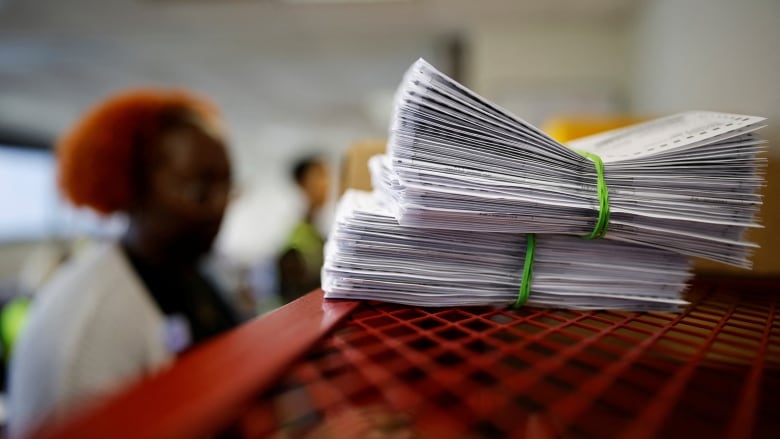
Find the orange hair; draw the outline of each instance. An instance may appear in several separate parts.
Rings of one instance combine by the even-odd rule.
[[[111,97],[98,105],[90,111],[65,135],[58,141],[57,148],[59,166],[58,181],[65,196],[77,206],[87,206],[105,214],[126,210],[134,198],[134,177],[138,163],[139,149],[154,139],[164,127],[166,117],[180,113],[189,114],[211,127],[216,123],[216,110],[209,102],[184,92],[153,89],[140,89],[125,92]]]

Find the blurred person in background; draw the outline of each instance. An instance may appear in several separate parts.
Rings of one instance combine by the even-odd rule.
[[[96,243],[65,264],[35,297],[27,324],[15,346],[9,372],[10,398],[8,431],[13,438],[33,431],[42,422],[55,420],[87,402],[93,403],[103,394],[157,370],[187,348],[235,326],[239,320],[212,280],[204,274],[200,263],[210,249],[220,227],[231,187],[231,168],[225,143],[214,108],[207,102],[184,92],[149,89],[126,92],[106,100],[85,116],[58,144],[58,178],[62,191],[74,205],[89,207],[103,214],[125,213],[129,226],[119,241]]]
[[[292,177],[304,196],[306,203],[306,210],[303,217],[290,232],[285,248],[278,260],[279,285],[281,298],[285,302],[290,302],[320,286],[320,273],[323,263],[324,238],[315,225],[315,220],[327,202],[330,182],[329,170],[325,161],[317,156],[310,156],[299,159],[292,169]]]

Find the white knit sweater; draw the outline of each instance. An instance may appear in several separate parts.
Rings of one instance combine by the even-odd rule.
[[[16,438],[28,433],[42,422],[59,418],[86,402],[93,402],[96,397],[156,370],[174,357],[166,345],[166,320],[116,243],[97,244],[63,267],[36,297],[28,322],[15,348],[9,373],[10,397],[8,430],[10,437]]]

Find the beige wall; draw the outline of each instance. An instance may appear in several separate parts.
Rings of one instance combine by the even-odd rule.
[[[561,22],[551,23],[528,24],[512,27],[482,27],[474,29],[471,35],[466,76],[474,90],[493,98],[507,84],[522,86],[537,86],[546,84],[609,83],[621,88],[626,85],[628,66],[628,43],[626,26],[622,23],[608,22],[572,23]]]
[[[551,116],[562,113],[613,113],[625,111],[625,94],[629,69],[628,43],[626,21],[602,20],[575,22],[562,21],[533,23],[512,26],[489,26],[477,27],[470,33],[464,77],[470,87],[531,123],[540,125]]]

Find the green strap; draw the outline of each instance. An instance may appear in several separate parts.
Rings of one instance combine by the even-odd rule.
[[[533,264],[535,252],[535,234],[527,234],[526,241],[527,239],[527,245],[523,271],[521,282],[517,298],[513,306],[518,309],[525,304],[528,299],[530,292],[531,281],[533,274]]]
[[[597,155],[589,152],[574,149],[574,151],[594,162],[597,174],[597,191],[599,199],[599,215],[593,230],[587,235],[583,236],[584,239],[600,239],[605,235],[608,227],[610,214],[608,189],[605,181],[603,160]],[[531,282],[533,274],[533,266],[535,251],[535,233],[527,234],[527,245],[523,271],[521,282],[517,298],[513,306],[518,309],[525,304],[529,298]]]
[[[585,151],[573,149],[577,153],[589,159],[594,162],[597,174],[597,191],[599,199],[599,215],[593,230],[587,235],[583,236],[584,239],[598,239],[603,237],[606,233],[609,222],[609,218],[610,214],[608,189],[605,181],[604,172],[604,165],[602,160],[598,155]]]
[[[588,152],[574,149],[574,151],[594,162],[597,174],[597,191],[599,199],[599,215],[593,230],[587,235],[582,237],[586,239],[601,239],[606,233],[609,222],[610,211],[609,206],[609,196],[604,174],[604,165],[602,160],[598,155]],[[533,264],[535,252],[535,234],[527,234],[527,245],[523,271],[521,282],[517,298],[514,304],[515,309],[523,306],[527,301],[530,294],[530,286],[533,274]]]

